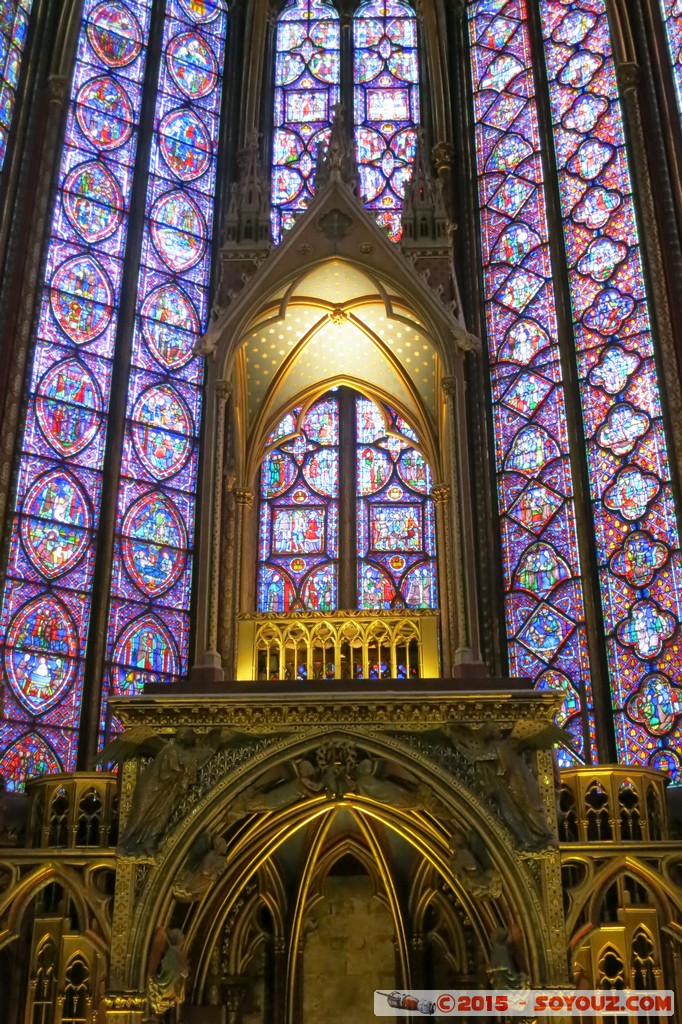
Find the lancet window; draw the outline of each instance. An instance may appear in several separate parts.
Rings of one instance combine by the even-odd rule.
[[[224,0],[86,0],[82,13],[35,339],[7,571],[0,615],[5,685],[1,769],[12,787],[40,769],[69,771],[74,769],[82,708],[105,708],[98,691],[82,699],[86,657],[97,659],[98,643],[90,639],[94,593],[101,593],[105,614],[111,580],[112,599],[106,656],[110,665],[108,681],[114,692],[135,693],[145,679],[168,681],[187,671],[189,602],[198,434],[201,415],[202,365],[192,350],[205,325],[226,15]],[[123,449],[118,472],[104,474],[105,457],[118,464],[123,416],[109,405],[113,377],[127,387]],[[115,509],[114,567],[99,546],[102,518]],[[134,307],[123,288],[127,271],[141,258]],[[141,238],[128,219],[133,204],[147,211]],[[160,47],[159,76],[145,73],[151,45]],[[152,138],[139,138],[145,110],[153,113]],[[137,155],[141,141],[152,149],[148,176]],[[104,666],[92,663],[89,679],[100,682]]]
[[[583,565],[596,562],[608,677],[618,754],[621,761],[663,767],[675,777],[681,766],[674,751],[682,732],[673,708],[679,703],[673,681],[680,671],[681,576],[678,528],[673,507],[668,454],[632,186],[606,6],[603,0],[508,2],[481,0],[469,6],[487,319],[510,657],[513,669],[565,694],[560,720],[574,733],[582,757],[594,755],[591,686],[596,667],[596,643],[589,660],[585,641]],[[559,349],[555,295],[561,291],[570,304],[573,322],[569,356],[574,363],[578,384],[568,400]],[[573,479],[584,471],[589,481],[589,502],[583,508],[590,540],[578,551]],[[560,207],[565,259],[555,265],[549,251],[548,194],[555,196]],[[543,150],[539,135],[536,92],[539,88],[550,112],[553,147]],[[581,419],[572,426],[583,438],[568,452],[567,404],[581,409]],[[678,28],[674,11],[667,5],[669,31]],[[533,42],[532,19],[541,31],[542,45]]]
[[[4,163],[14,110],[23,54],[28,36],[29,20],[33,0],[5,0],[0,10],[0,172]]]
[[[344,388],[331,392],[307,408],[299,405],[284,417],[270,436],[261,470],[258,599],[258,611],[281,614],[299,611],[331,612],[343,607],[380,611],[435,608],[438,603],[435,527],[431,474],[417,434],[395,410]],[[339,545],[340,518],[355,549],[350,551]]]
[[[284,231],[293,225],[296,213],[306,208],[313,195],[318,146],[327,142],[331,128],[334,104],[339,101],[352,108],[361,195],[391,239],[397,241],[401,235],[401,211],[416,144],[416,128],[420,121],[417,22],[413,8],[399,0],[370,0],[359,5],[354,14],[352,38],[352,82],[343,80],[342,69],[346,58],[336,8],[322,0],[292,0],[282,10],[277,24],[272,164],[272,219],[274,240],[278,244]]]

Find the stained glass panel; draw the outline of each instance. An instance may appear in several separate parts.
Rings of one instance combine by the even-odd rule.
[[[305,410],[298,408],[286,415],[270,437],[274,440],[285,436],[284,442],[268,449],[261,467],[258,596],[258,610],[262,612],[285,613],[298,610],[331,611],[337,607],[339,444],[338,400],[332,393]]]
[[[22,59],[28,32],[28,26],[33,0],[5,0],[0,9],[0,172],[4,163],[15,104]]]
[[[318,146],[328,140],[334,104],[339,100],[340,62],[339,17],[333,6],[323,0],[290,0],[279,15],[276,42],[271,202],[273,239],[277,245],[284,231],[293,225],[296,213],[306,208],[314,192],[314,180]]]
[[[401,215],[406,185],[410,178],[416,143],[416,127],[420,121],[417,23],[413,8],[397,0],[372,0],[358,7],[353,22],[354,52],[354,118],[360,189],[368,209],[374,211],[378,222],[395,242],[402,236]]]
[[[469,10],[488,353],[491,383],[510,673],[531,679],[538,688],[555,690],[563,696],[561,723],[573,734],[575,746],[584,760],[596,757],[589,664],[563,384],[557,333],[555,297],[550,260],[546,206],[526,4],[517,0],[500,3],[472,3]],[[571,763],[567,751],[561,751],[562,764]]]
[[[188,671],[189,610],[199,436],[204,362],[192,352],[207,317],[211,237],[227,12],[224,0],[167,0],[163,33],[163,51],[156,104],[146,208],[149,212],[144,231],[137,295],[113,565],[106,690],[128,696],[140,691],[146,682],[169,683]]]
[[[27,772],[44,763],[68,772],[74,768],[95,553],[94,540],[99,521],[104,442],[131,189],[131,173],[135,156],[151,2],[125,3],[120,0],[86,0],[81,23],[36,333],[7,572],[0,616],[3,661],[7,683],[4,695],[3,755],[12,786],[22,785]]]
[[[559,0],[540,0],[562,208],[597,556],[619,757],[623,762],[661,766],[678,775],[682,720],[676,715],[677,699],[673,686],[682,669],[680,638],[682,586],[678,528],[673,503],[650,321],[616,79],[614,58],[604,0],[577,0],[569,6]]]
[[[395,608],[434,609],[438,606],[434,502],[430,496],[432,483],[430,467],[415,444],[416,434],[395,411],[387,407],[383,411],[367,398],[357,397],[356,402],[356,502],[358,549],[358,607],[377,611]]]

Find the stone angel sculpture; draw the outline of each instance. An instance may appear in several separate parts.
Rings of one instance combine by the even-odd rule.
[[[148,978],[147,992],[150,1005],[155,1013],[160,1014],[184,1002],[186,981],[189,974],[189,967],[184,951],[184,935],[179,929],[171,929],[165,932],[166,949],[156,974]]]
[[[306,797],[325,795],[329,798],[333,798],[334,794],[329,788],[319,768],[306,759],[293,763],[293,777],[279,783],[265,791],[257,785],[251,786],[238,795],[228,810],[228,820],[233,821],[239,820],[249,814],[283,810]]]
[[[188,790],[199,770],[220,747],[227,746],[237,735],[229,730],[214,729],[206,734],[197,734],[192,728],[182,727],[170,738],[161,736],[146,727],[135,727],[120,734],[104,748],[98,760],[101,764],[119,763],[136,756],[153,758],[141,771],[135,789],[125,830],[119,841],[118,852],[123,855],[153,857],[173,812],[183,794]]]
[[[501,893],[501,880],[499,874],[491,865],[485,845],[479,835],[471,829],[467,834],[456,828],[452,828],[449,844],[452,869],[465,891],[477,899],[488,898],[498,898]]]
[[[536,852],[549,848],[556,848],[558,840],[547,819],[537,780],[523,755],[529,749],[543,749],[558,742],[572,749],[570,734],[556,725],[545,723],[530,724],[520,721],[508,735],[495,723],[487,722],[477,729],[451,722],[443,729],[455,747],[476,764],[478,777],[486,797],[495,807],[516,838],[521,848],[528,852]]]
[[[223,837],[219,836],[212,838],[208,832],[204,831],[195,840],[179,873],[173,886],[173,894],[178,901],[187,903],[198,901],[206,894],[225,871],[227,867],[227,843]]]
[[[487,973],[492,987],[496,989],[509,990],[526,988],[528,984],[528,978],[522,963],[522,958],[517,949],[519,943],[514,934],[514,930],[501,927],[494,930],[491,936],[491,950]]]

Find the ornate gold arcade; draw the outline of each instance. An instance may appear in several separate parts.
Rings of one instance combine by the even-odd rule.
[[[238,621],[238,657],[237,680],[286,680],[435,678],[439,678],[438,637],[438,612],[377,613],[365,611],[342,611],[331,613],[301,613],[280,617],[269,614],[241,615]]]

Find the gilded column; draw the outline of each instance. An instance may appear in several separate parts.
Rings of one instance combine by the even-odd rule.
[[[102,1000],[107,1024],[141,1024],[146,1015],[146,994],[130,991],[121,991],[107,993]]]
[[[464,383],[460,377],[444,377],[441,383],[446,402],[446,416],[450,454],[450,481],[452,492],[450,515],[452,542],[452,571],[455,606],[451,614],[451,620],[454,624],[453,649],[453,667],[479,661],[477,624],[476,619],[476,591],[471,514],[467,489],[469,476],[463,395]]]
[[[242,600],[243,584],[241,571],[242,559],[246,542],[245,527],[249,522],[248,512],[252,509],[255,497],[254,491],[247,488],[236,488],[234,492],[235,500],[235,532],[234,555],[234,589],[235,599],[232,610],[233,624],[242,607]],[[232,673],[232,678],[236,678],[237,662],[237,644],[233,644],[231,659]]]
[[[218,380],[215,385],[216,405],[215,441],[213,468],[213,485],[211,531],[210,583],[208,619],[207,649],[204,654],[204,663],[220,670],[221,664],[218,641],[218,623],[220,596],[222,515],[225,414],[227,399],[232,395],[232,384],[225,380]]]
[[[439,484],[433,487],[431,494],[435,506],[438,559],[438,571],[440,584],[441,626],[442,673],[445,678],[452,673],[453,647],[451,632],[451,623],[454,615],[455,603],[453,580],[449,505],[450,507],[450,487],[445,484]]]

